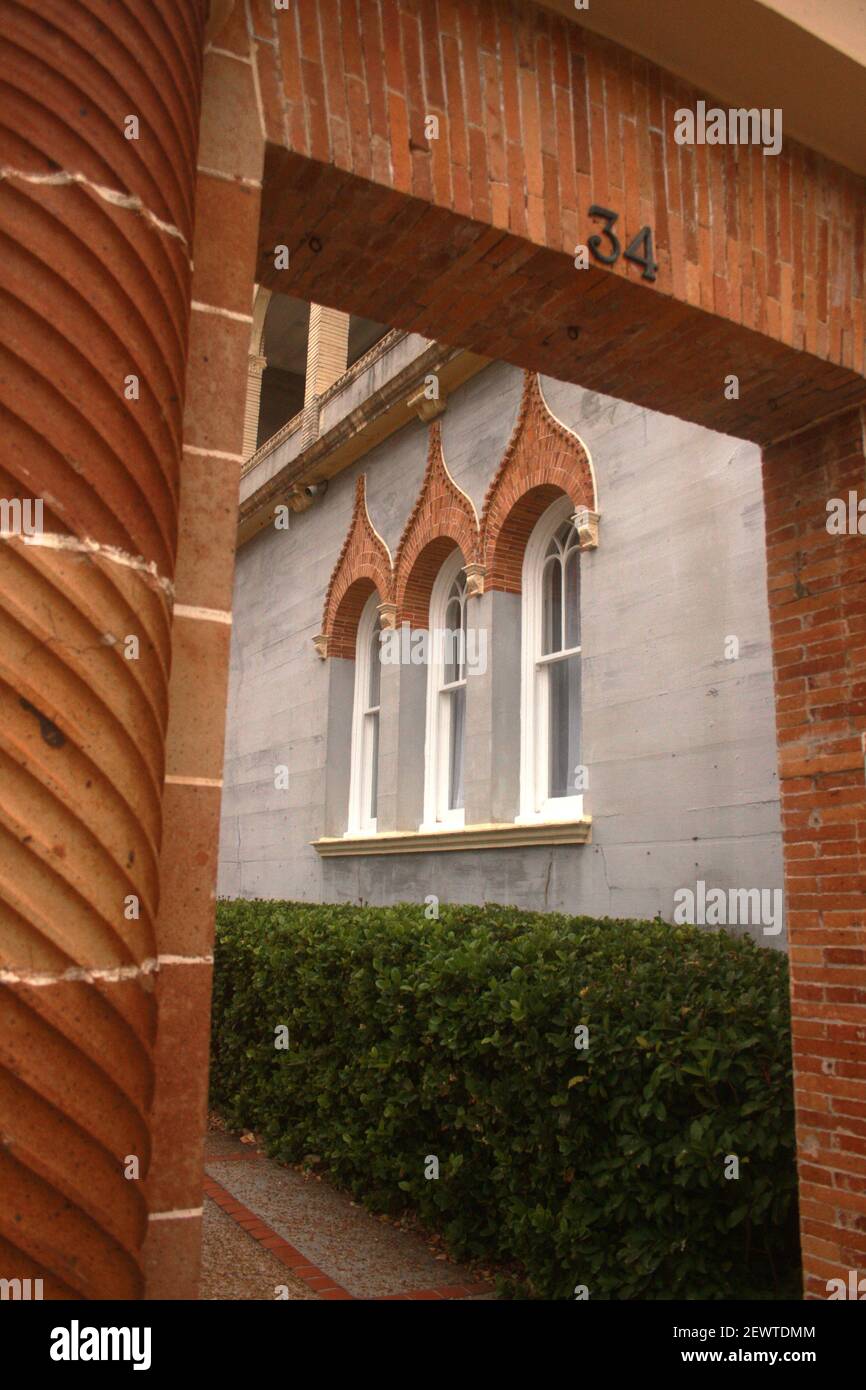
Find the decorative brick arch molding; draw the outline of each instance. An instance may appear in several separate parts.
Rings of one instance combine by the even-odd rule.
[[[579,527],[582,545],[596,545],[598,516],[595,479],[590,457],[580,438],[555,418],[545,402],[538,374],[527,371],[517,421],[502,462],[488,488],[481,521],[480,550],[487,589],[519,593],[525,547],[539,517],[556,498],[565,495],[571,499],[582,523]]]
[[[471,586],[473,574],[478,564],[479,527],[476,512],[471,500],[456,484],[448,471],[443,455],[440,422],[430,425],[427,464],[418,497],[404,529],[395,557],[394,582],[397,623],[408,621],[413,628],[426,628],[429,620],[429,606],[432,587],[444,559],[456,546],[461,550]]]
[[[390,626],[394,609],[393,600],[393,569],[389,548],[372,525],[366,505],[366,477],[363,473],[357,478],[354,507],[350,526],[326,592],[321,632],[313,641],[320,656],[354,659],[358,624],[364,606],[373,591],[379,594],[383,626]]]

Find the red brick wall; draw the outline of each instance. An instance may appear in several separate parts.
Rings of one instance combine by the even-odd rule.
[[[764,470],[769,595],[772,631],[785,861],[786,908],[790,948],[802,1238],[808,1295],[826,1297],[826,1280],[866,1269],[866,803],[863,737],[866,730],[866,542],[862,536],[827,534],[827,501],[833,498],[866,497],[863,412],[855,411],[765,451]]]
[[[253,6],[268,137],[272,142],[390,189],[570,256],[592,229],[585,214],[593,202],[619,211],[618,231],[630,239],[645,223],[653,227],[659,271],[654,291],[861,372],[864,364],[864,207],[862,179],[788,139],[780,157],[765,157],[757,147],[678,146],[673,139],[674,112],[703,95],[646,60],[542,8],[507,0],[308,0],[279,13],[263,1]],[[641,269],[621,258],[612,273],[640,283]],[[426,116],[439,118],[439,139],[425,136]],[[421,217],[423,231],[435,234],[436,218]],[[476,281],[470,298],[484,297],[484,285]]]
[[[711,407],[702,378],[712,378],[714,397],[726,370],[740,373],[745,403],[718,411],[730,430],[756,439],[755,422],[777,397],[775,435],[840,407],[847,375],[825,374],[821,386],[796,357],[721,331],[722,321],[863,373],[863,250],[866,208],[862,179],[786,138],[778,158],[746,146],[678,146],[673,137],[674,112],[702,95],[645,60],[545,10],[511,0],[298,0],[286,14],[260,6],[260,78],[270,142],[321,163],[318,169],[273,152],[270,183],[291,185],[297,216],[273,221],[272,236],[293,246],[292,284],[347,299],[360,311],[564,377],[579,369],[588,385],[605,378],[607,391],[692,418]],[[659,273],[653,286],[622,256],[612,270],[573,271],[573,249],[599,227],[586,215],[592,202],[617,210],[623,246],[646,224],[653,228]],[[620,341],[636,306],[628,291],[639,291],[656,330],[652,344]],[[595,364],[602,333],[620,339],[619,357]],[[427,114],[439,119],[439,139],[424,136]],[[563,339],[567,324],[581,329],[581,346]],[[334,218],[336,205],[351,229],[344,240]],[[411,214],[396,192],[416,199]],[[316,253],[306,244],[315,233],[322,244]],[[757,395],[745,404],[749,380]],[[486,319],[495,292],[495,317]]]

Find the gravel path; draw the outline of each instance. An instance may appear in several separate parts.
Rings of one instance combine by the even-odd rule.
[[[205,1197],[204,1206],[202,1248],[202,1264],[199,1298],[203,1300],[274,1300],[280,1287],[287,1287],[289,1299],[316,1300],[317,1295],[217,1206],[213,1200]]]
[[[211,1131],[206,1135],[205,1158],[206,1187],[200,1298],[213,1300],[268,1299],[461,1299],[487,1302],[495,1297],[488,1285],[479,1282],[478,1275],[438,1254],[421,1235],[403,1230],[375,1216],[313,1174],[280,1165],[232,1135]]]

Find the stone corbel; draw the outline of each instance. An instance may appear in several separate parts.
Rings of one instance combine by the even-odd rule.
[[[328,638],[328,634],[318,634],[311,639],[317,654],[323,660],[327,658]]]
[[[484,582],[487,571],[486,566],[477,562],[471,562],[464,567],[467,585],[467,597],[481,597],[484,592]]]
[[[297,513],[305,511],[313,505],[314,495],[310,493],[304,488],[294,487],[286,494],[286,503],[292,512]]]
[[[425,423],[429,423],[443,414],[447,407],[447,396],[443,393],[437,398],[430,399],[426,394],[426,386],[420,388],[407,399],[407,406],[417,414],[420,420]]]
[[[382,630],[396,630],[397,624],[397,607],[396,603],[387,601],[377,605],[377,611],[379,615],[379,625]]]
[[[581,506],[573,515],[572,521],[578,533],[580,550],[597,548],[600,514]]]

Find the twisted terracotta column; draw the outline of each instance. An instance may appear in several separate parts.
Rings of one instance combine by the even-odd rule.
[[[148,1219],[142,1190],[150,1155],[149,1116],[154,1084],[156,921],[184,379],[190,295],[192,220],[206,0],[71,0],[47,8],[40,0],[15,0],[0,7],[0,63],[4,77],[0,131],[0,499],[6,506],[0,543],[0,1192],[0,1278],[43,1278],[45,1297],[134,1298],[142,1294],[141,1252]]]

